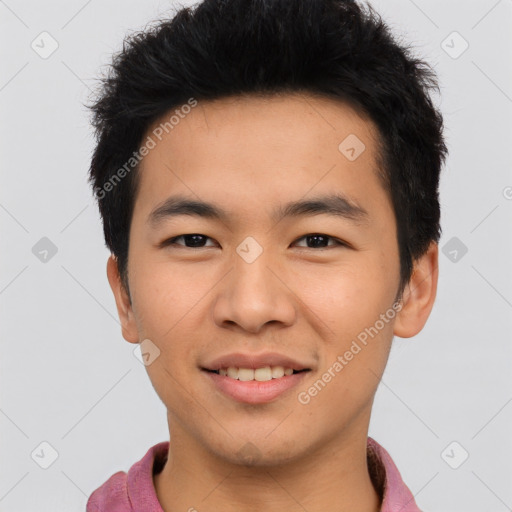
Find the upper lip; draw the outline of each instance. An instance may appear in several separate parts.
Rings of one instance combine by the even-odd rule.
[[[230,367],[247,368],[255,369],[267,366],[281,366],[298,371],[305,369],[312,369],[307,365],[295,360],[290,357],[274,352],[265,352],[263,353],[255,354],[233,353],[220,356],[205,364],[202,368],[208,370],[217,370]]]

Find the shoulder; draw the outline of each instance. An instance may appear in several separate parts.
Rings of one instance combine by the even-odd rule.
[[[373,484],[382,499],[381,512],[392,512],[399,509],[403,512],[421,512],[416,503],[413,495],[403,480],[398,469],[390,455],[378,442],[368,436],[367,447],[367,455],[368,467]]]
[[[87,502],[86,512],[100,512],[105,511],[114,512],[129,511],[131,508],[128,498],[127,487],[127,472],[119,471],[113,475],[97,489],[91,494]]]
[[[120,471],[114,474],[91,494],[87,502],[86,512],[136,512],[144,510],[147,505],[152,505],[155,511],[160,509],[153,482],[153,474],[160,471],[164,464],[167,457],[169,442],[165,441],[152,446],[140,460],[131,466],[128,472]]]

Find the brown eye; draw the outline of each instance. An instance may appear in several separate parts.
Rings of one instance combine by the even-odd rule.
[[[318,248],[323,249],[331,247],[346,246],[346,244],[339,240],[333,237],[323,234],[308,234],[298,239],[295,243],[301,240],[305,240],[307,245],[306,248]],[[329,240],[331,240],[335,243],[329,244]],[[311,243],[312,247],[309,246]]]
[[[184,234],[179,236],[171,238],[163,242],[161,246],[173,246],[171,245],[179,246],[187,248],[194,248],[213,247],[211,246],[205,246],[204,244],[206,240],[213,240],[205,235],[199,234]],[[182,238],[185,244],[176,242]]]

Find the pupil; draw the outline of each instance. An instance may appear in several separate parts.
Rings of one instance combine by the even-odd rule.
[[[197,247],[201,246],[202,238],[205,238],[201,235],[197,234],[193,234],[191,235],[187,235],[187,241],[189,241],[192,239],[194,240],[191,245],[195,247]]]
[[[310,235],[307,237],[311,240],[312,239],[314,240],[313,245],[315,247],[324,246],[326,245],[322,244],[322,240],[325,241],[326,237],[325,237],[321,235]],[[316,243],[320,240],[320,244]]]

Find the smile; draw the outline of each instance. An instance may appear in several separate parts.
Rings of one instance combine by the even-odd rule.
[[[217,370],[209,370],[221,376],[226,376],[232,379],[236,379],[242,381],[250,381],[255,380],[261,382],[269,381],[273,379],[276,379],[304,371],[308,369],[300,370],[294,370],[291,368],[286,368],[282,366],[267,366],[255,369],[249,368],[241,368],[235,367],[221,368]]]
[[[275,400],[286,392],[296,387],[310,370],[309,369],[295,370],[278,366],[274,367],[266,367],[256,369],[232,367],[216,370],[210,370],[202,369],[202,373],[209,379],[210,384],[224,395],[238,402],[253,404],[264,404]]]

